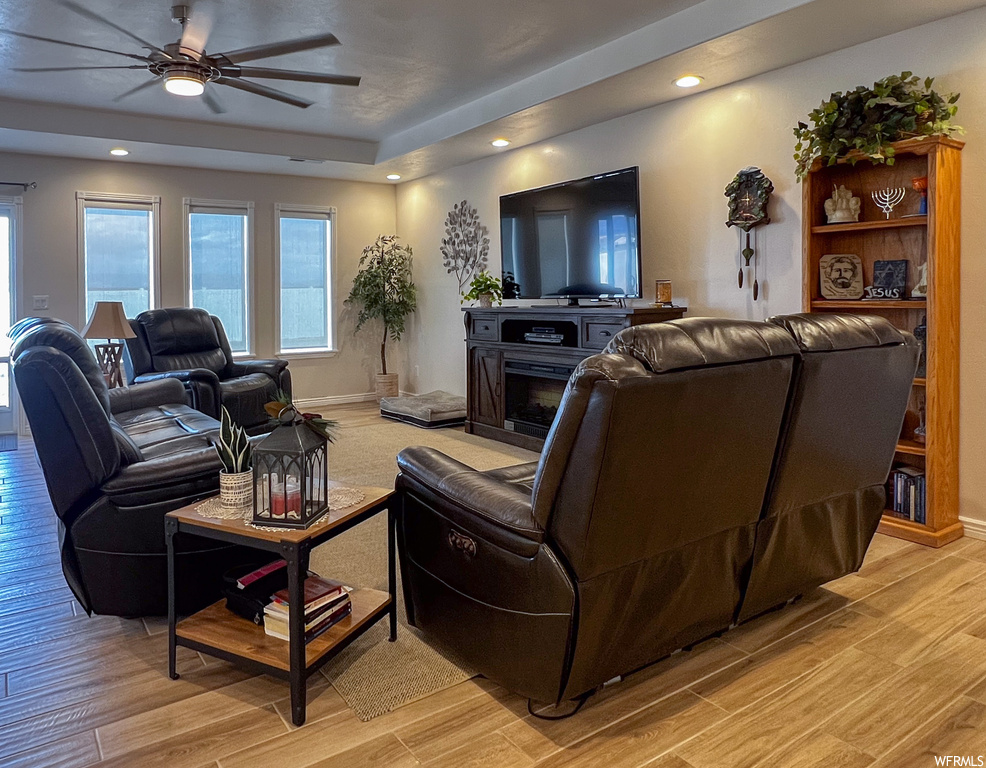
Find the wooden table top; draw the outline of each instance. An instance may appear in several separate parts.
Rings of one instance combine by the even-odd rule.
[[[243,519],[220,519],[203,516],[196,510],[206,500],[201,500],[180,509],[168,513],[166,517],[178,519],[181,524],[235,534],[243,537],[271,542],[299,542],[328,532],[390,498],[395,492],[391,489],[351,485],[329,480],[329,487],[355,488],[361,490],[365,495],[364,500],[354,505],[337,510],[330,510],[317,522],[306,529],[284,528],[276,531],[258,529]]]

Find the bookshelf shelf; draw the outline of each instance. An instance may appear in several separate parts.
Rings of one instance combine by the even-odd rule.
[[[926,480],[926,526],[885,513],[879,529],[883,533],[937,548],[964,535],[958,516],[958,473],[959,287],[962,141],[935,137],[896,143],[895,165],[878,165],[860,157],[855,165],[843,161],[831,167],[817,163],[803,183],[803,307],[805,312],[847,312],[882,315],[897,327],[911,332],[927,318],[926,377],[915,378],[904,426],[896,448],[894,467],[910,466],[924,472]],[[903,259],[909,262],[905,296],[910,295],[918,279],[918,267],[927,263],[929,291],[927,300],[864,301],[823,299],[820,289],[819,259],[829,253],[855,253],[862,261],[865,285],[872,281],[874,261]],[[838,185],[843,185],[861,200],[861,222],[827,225],[823,204]],[[872,200],[870,192],[890,187],[909,190],[889,221]],[[921,200],[910,184],[913,178],[928,177],[927,215],[916,215]],[[926,443],[920,444],[912,439],[925,409]]]
[[[901,439],[898,443],[896,447],[897,452],[900,453],[918,456],[926,456],[926,446],[915,441],[906,439]]]
[[[896,218],[885,220],[863,221],[838,224],[824,224],[812,226],[811,230],[812,234],[829,234],[902,228],[903,227],[928,226],[928,216],[911,216],[906,218]]]
[[[890,309],[927,310],[927,300],[834,300],[818,299],[811,302],[811,308],[815,311],[838,310],[850,310],[856,312],[870,310]]]
[[[247,658],[284,671],[290,671],[290,646],[288,642],[265,634],[264,628],[232,613],[222,600],[179,622],[176,631],[178,637],[217,649],[239,657]],[[392,599],[388,593],[371,589],[360,589],[351,593],[353,613],[305,645],[306,669],[311,668],[359,629],[385,615]]]

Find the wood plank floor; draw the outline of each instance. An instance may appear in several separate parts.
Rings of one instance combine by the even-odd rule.
[[[163,621],[84,616],[59,573],[55,520],[29,441],[0,456],[0,766],[125,766],[186,768],[427,766],[431,768],[636,768],[782,768],[893,768],[934,766],[933,755],[986,755],[986,542],[965,538],[939,551],[877,536],[861,571],[685,653],[679,653],[600,692],[574,718],[550,723],[528,716],[525,701],[482,679],[471,680],[366,723],[357,720],[324,678],[310,682],[308,723],[300,730],[290,725],[287,685],[273,679],[252,676],[225,663],[179,648],[180,681],[168,680]],[[370,407],[333,410],[346,426],[380,422]]]

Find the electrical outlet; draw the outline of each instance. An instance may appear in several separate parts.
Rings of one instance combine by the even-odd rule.
[[[33,310],[49,310],[49,295],[35,295],[33,298]]]

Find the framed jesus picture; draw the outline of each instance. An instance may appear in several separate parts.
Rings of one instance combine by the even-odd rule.
[[[863,270],[860,258],[854,254],[826,254],[819,259],[820,281],[820,291],[823,298],[828,299],[860,299],[863,295]]]

